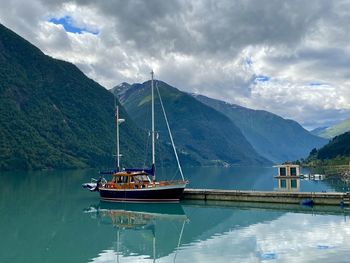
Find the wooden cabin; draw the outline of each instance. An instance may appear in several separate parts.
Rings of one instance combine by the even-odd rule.
[[[107,182],[101,186],[103,187],[101,188],[110,189],[133,189],[154,188],[163,186],[167,186],[176,183],[183,182],[174,180],[170,181],[153,181],[149,178],[149,174],[148,174],[144,172],[127,172],[121,171],[123,172],[118,172],[113,174],[112,176],[112,180]]]

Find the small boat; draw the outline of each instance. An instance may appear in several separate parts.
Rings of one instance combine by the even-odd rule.
[[[313,176],[314,180],[324,180],[325,179],[325,175],[323,174],[314,174]]]
[[[299,177],[304,180],[311,180],[316,181],[323,180],[327,177],[323,174],[305,174]]]
[[[314,205],[314,201],[311,199],[305,199],[301,201],[300,204],[300,205],[305,206],[313,206]]]
[[[159,91],[158,87],[156,86],[160,103],[168,130],[177,163],[182,180],[168,180],[158,181],[156,180],[155,161],[155,154],[154,103],[154,75],[151,71],[152,114],[152,167],[149,169],[144,169],[134,168],[120,170],[120,163],[119,140],[119,124],[125,120],[119,118],[119,111],[116,105],[116,113],[115,111],[117,134],[116,165],[117,166],[115,170],[101,172],[102,175],[111,175],[111,180],[109,181],[102,177],[99,179],[94,179],[89,183],[81,185],[91,191],[98,191],[102,200],[106,201],[123,202],[177,202],[179,201],[188,182],[184,178],[182,170],[176,150],[170,128]]]

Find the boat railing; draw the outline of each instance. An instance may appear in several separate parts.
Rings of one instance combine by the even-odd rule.
[[[189,183],[186,179],[185,181],[183,180],[169,180],[165,181],[162,181],[164,182],[160,181],[161,182],[163,183],[166,182],[166,184],[183,184],[183,183],[187,184]],[[157,184],[158,182],[159,184],[159,181],[154,182]]]

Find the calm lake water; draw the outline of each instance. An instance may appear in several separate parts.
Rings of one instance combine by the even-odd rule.
[[[80,185],[96,175],[95,171],[84,170],[82,171],[60,171],[21,173],[0,173],[0,262],[4,263],[31,262],[167,262],[349,262],[350,254],[350,210],[337,207],[320,207],[306,208],[295,205],[260,205],[256,204],[200,202],[186,201],[179,204],[117,204],[100,202],[97,193],[90,193]],[[191,187],[251,190],[272,190],[278,188],[278,184],[273,178],[276,169],[266,168],[238,168],[193,168],[185,170],[191,182]],[[346,190],[346,183],[334,180],[325,180],[316,182],[300,181],[300,191],[319,191]]]

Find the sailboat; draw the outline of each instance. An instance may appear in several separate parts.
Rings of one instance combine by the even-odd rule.
[[[108,182],[105,178],[95,179],[90,183],[83,184],[83,188],[87,188],[91,191],[98,191],[102,200],[104,201],[123,202],[179,202],[179,201],[188,182],[185,180],[179,160],[170,128],[158,87],[157,88],[158,95],[172,145],[180,174],[183,180],[167,180],[157,181],[156,175],[155,152],[155,134],[154,99],[154,74],[152,70],[151,74],[152,120],[152,129],[151,133],[152,139],[152,165],[150,169],[128,168],[130,169],[120,169],[119,131],[119,125],[125,120],[119,118],[119,110],[116,106],[115,118],[116,116],[117,142],[116,156],[117,160],[115,169],[111,171],[102,172],[103,175],[109,174],[112,178]]]

